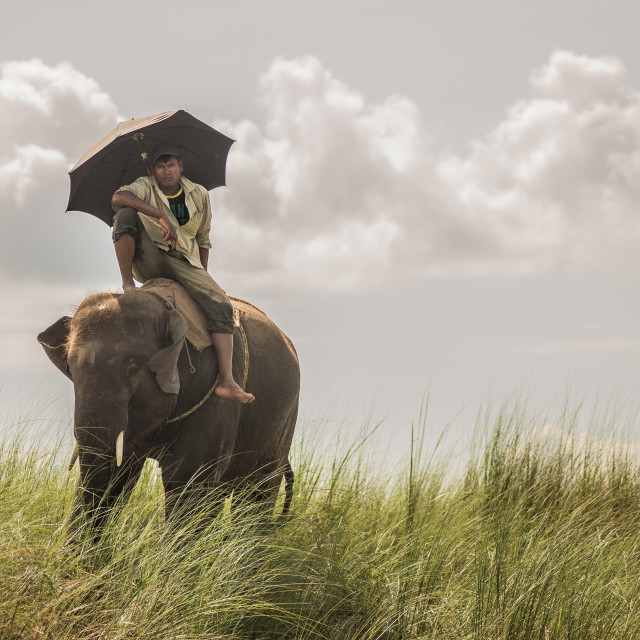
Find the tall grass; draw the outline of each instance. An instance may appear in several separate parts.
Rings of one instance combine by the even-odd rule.
[[[334,457],[318,454],[318,444],[301,438],[295,449],[296,492],[291,520],[281,528],[267,528],[250,506],[227,508],[212,521],[203,521],[204,505],[195,505],[172,522],[165,522],[157,468],[148,463],[134,493],[114,510],[98,542],[80,534],[70,536],[66,523],[72,504],[77,471],[69,475],[56,452],[43,455],[14,437],[0,446],[0,638],[132,638],[450,639],[605,639],[640,638],[640,466],[633,446],[577,434],[574,415],[561,415],[553,427],[516,407],[492,416],[458,474],[452,476],[447,456],[421,450],[421,433],[415,433],[405,467],[393,476],[378,474],[355,444]]]

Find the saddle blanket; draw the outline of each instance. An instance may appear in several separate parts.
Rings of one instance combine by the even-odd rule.
[[[205,312],[199,304],[195,302],[178,282],[165,278],[157,278],[146,281],[140,290],[150,293],[160,298],[171,308],[177,309],[187,322],[188,326],[186,337],[191,345],[197,350],[201,351],[212,344],[210,333],[208,329],[208,319]],[[239,311],[234,303],[234,326],[239,327]]]

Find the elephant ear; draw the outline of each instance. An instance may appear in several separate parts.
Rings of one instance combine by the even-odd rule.
[[[71,318],[67,316],[63,316],[56,322],[37,336],[37,340],[43,347],[48,357],[61,372],[70,379],[72,379],[67,363],[67,342],[70,329]]]
[[[172,309],[167,314],[167,324],[168,330],[172,343],[171,345],[159,351],[150,358],[147,363],[150,370],[155,373],[158,384],[165,393],[177,395],[180,388],[180,382],[177,364],[180,352],[184,342],[188,327],[187,323],[181,314],[177,311]]]

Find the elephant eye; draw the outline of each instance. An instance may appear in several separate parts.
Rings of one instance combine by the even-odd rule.
[[[140,368],[139,365],[134,362],[130,362],[127,367],[126,372],[126,378],[129,380],[133,378],[138,372]]]

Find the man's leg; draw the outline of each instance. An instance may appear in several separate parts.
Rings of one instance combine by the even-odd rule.
[[[215,390],[216,395],[220,397],[229,399],[243,403],[251,403],[255,398],[252,394],[246,392],[234,381],[232,370],[233,342],[233,335],[229,333],[215,332],[211,332],[212,339],[218,362],[219,370],[219,380]]]
[[[161,250],[156,247],[146,232],[135,209],[129,208],[124,208],[115,213],[112,234],[116,256],[121,274],[123,291],[135,290],[134,274],[137,280],[143,283],[152,278],[165,277],[163,266],[164,262]]]
[[[131,290],[136,288],[132,273],[133,259],[134,259],[136,243],[134,237],[124,232],[114,243],[114,247],[122,279],[122,285],[123,291]]]
[[[233,317],[233,307],[227,296],[206,270],[195,267],[185,260],[179,257],[167,255],[164,262],[165,268],[169,270],[165,276],[173,279],[180,283],[191,296],[207,313],[209,320],[208,328],[210,332],[219,367],[219,380],[215,390],[217,396],[243,403],[250,403],[255,399],[253,395],[244,391],[234,380],[232,371],[233,339],[234,324]]]

